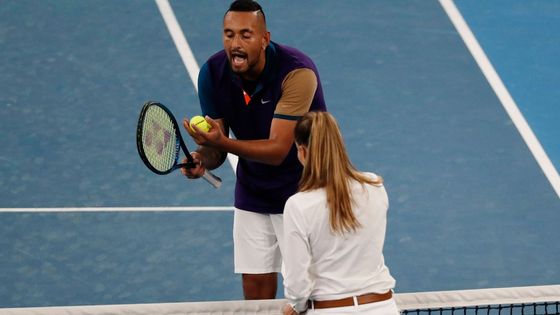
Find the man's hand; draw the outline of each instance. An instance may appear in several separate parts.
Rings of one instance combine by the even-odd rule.
[[[196,143],[201,146],[214,147],[218,147],[220,142],[225,136],[222,129],[221,125],[214,120],[208,116],[204,118],[211,127],[208,132],[203,131],[195,125],[191,125],[187,117],[183,121],[183,126],[195,142]]]
[[[193,179],[200,178],[205,172],[205,168],[202,164],[199,153],[197,152],[191,152],[191,155],[196,165],[196,167],[192,168],[186,168],[184,167],[180,169],[182,174],[187,177],[191,179]],[[186,158],[181,162],[185,164],[188,160]]]

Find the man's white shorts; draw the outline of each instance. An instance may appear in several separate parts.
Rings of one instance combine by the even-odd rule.
[[[248,274],[260,274],[277,272],[281,272],[282,260],[280,247],[283,239],[283,218],[282,214],[263,214],[237,209],[235,209],[233,230],[234,250],[234,259],[235,273]]]

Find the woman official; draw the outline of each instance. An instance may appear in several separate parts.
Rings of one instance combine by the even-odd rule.
[[[288,199],[284,211],[284,241],[287,246],[283,257],[285,266],[284,279],[285,295],[289,302],[282,310],[285,315],[306,312],[310,314],[399,314],[392,293],[395,281],[384,262],[383,251],[387,219],[388,201],[382,178],[374,174],[357,171],[349,160],[338,125],[332,115],[326,112],[309,112],[300,119],[295,128],[295,139],[299,160],[304,168],[298,192]]]

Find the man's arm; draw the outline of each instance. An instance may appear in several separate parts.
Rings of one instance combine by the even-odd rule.
[[[294,138],[294,129],[298,118],[307,112],[311,105],[317,86],[317,78],[311,69],[298,69],[287,75],[282,85],[282,96],[277,105],[275,113],[276,116],[272,120],[270,131],[268,139],[250,140],[241,140],[231,139],[224,135],[224,131],[229,129],[219,120],[214,121],[208,117],[206,118],[212,127],[209,133],[199,133],[193,137],[197,144],[237,155],[246,159],[272,165],[277,165],[281,164],[289,152],[293,144]]]
[[[198,131],[193,133],[189,127],[187,120],[184,120],[184,126],[194,140],[199,146],[193,156],[202,162],[205,168],[212,169],[219,167],[225,161],[228,152],[247,159],[271,165],[279,165],[284,160],[293,144],[294,136],[295,120],[290,120],[274,118],[272,121],[270,133],[268,139],[254,140],[243,140],[231,139],[227,136],[226,127],[222,119],[214,120],[207,116],[206,119],[211,126],[210,132],[204,132],[200,130],[195,126],[191,126]]]
[[[227,157],[227,153],[216,149],[211,147],[199,146],[196,151],[203,165],[207,169],[212,170],[217,168],[223,164]]]
[[[268,139],[254,140],[239,140],[231,139],[227,137],[223,137],[218,141],[213,144],[216,149],[234,154],[250,160],[272,165],[278,165],[282,163],[293,145],[294,137],[295,120],[290,120],[274,118],[272,121],[269,137]]]

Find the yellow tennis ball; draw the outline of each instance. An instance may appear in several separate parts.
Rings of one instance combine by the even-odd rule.
[[[206,121],[204,117],[200,116],[195,116],[191,118],[190,123],[191,126],[196,126],[200,129],[205,132],[207,132],[211,129],[211,125]],[[191,128],[195,133],[196,131],[195,129],[191,127]]]

